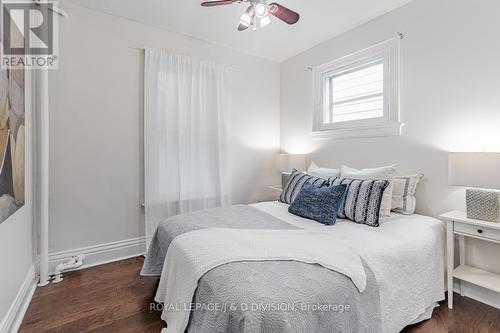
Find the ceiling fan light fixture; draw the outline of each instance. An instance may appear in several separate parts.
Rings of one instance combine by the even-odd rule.
[[[259,3],[255,5],[255,14],[257,18],[261,19],[268,16],[269,11],[268,6],[264,3]]]
[[[272,22],[270,17],[269,16],[265,16],[265,17],[259,19],[259,21],[260,27],[264,27],[268,25]]]
[[[254,8],[251,6],[244,12],[240,18],[240,24],[246,27],[249,27],[252,23],[255,15]]]

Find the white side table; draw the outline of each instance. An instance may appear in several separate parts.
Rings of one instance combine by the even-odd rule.
[[[480,286],[487,289],[500,293],[500,275],[496,274],[470,266],[465,263],[465,237],[469,237],[496,243],[500,243],[500,223],[489,222],[467,218],[466,213],[458,211],[451,211],[439,217],[447,223],[447,276],[448,298],[448,308],[453,309],[453,278],[460,279],[460,291],[463,296],[463,281]],[[454,245],[455,235],[457,235],[459,240],[459,256],[460,264],[456,269],[454,266]]]

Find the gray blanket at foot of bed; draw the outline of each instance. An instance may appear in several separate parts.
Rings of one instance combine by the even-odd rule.
[[[367,279],[367,289],[361,294],[349,278],[344,275],[321,266],[291,261],[271,261],[269,262],[232,262],[213,269],[200,278],[193,302],[193,307],[187,332],[231,332],[309,332],[313,333],[330,332],[364,332],[377,333],[382,331],[379,291],[374,275],[370,268],[364,263]],[[173,217],[160,224],[152,240],[141,274],[150,276],[160,274],[162,269],[168,247],[173,239],[182,233],[205,228],[276,229],[297,229],[296,227],[252,207],[239,205],[202,211]]]

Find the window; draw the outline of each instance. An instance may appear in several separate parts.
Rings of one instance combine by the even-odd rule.
[[[332,135],[340,137],[360,137],[373,136],[400,135],[402,126],[399,121],[399,39],[392,39],[321,66],[314,68],[315,92],[315,108],[314,131],[317,136]]]

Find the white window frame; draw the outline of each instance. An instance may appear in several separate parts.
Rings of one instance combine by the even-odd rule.
[[[399,38],[394,38],[325,64],[313,68],[314,88],[314,103],[313,136],[318,138],[332,136],[341,138],[348,137],[364,137],[401,135],[401,129],[403,125],[400,121],[399,92],[399,48],[400,43]],[[357,67],[364,67],[368,64],[384,63],[384,113],[383,117],[332,123],[324,123],[325,107],[328,102],[327,82],[333,76],[339,75],[345,72],[351,71]]]

